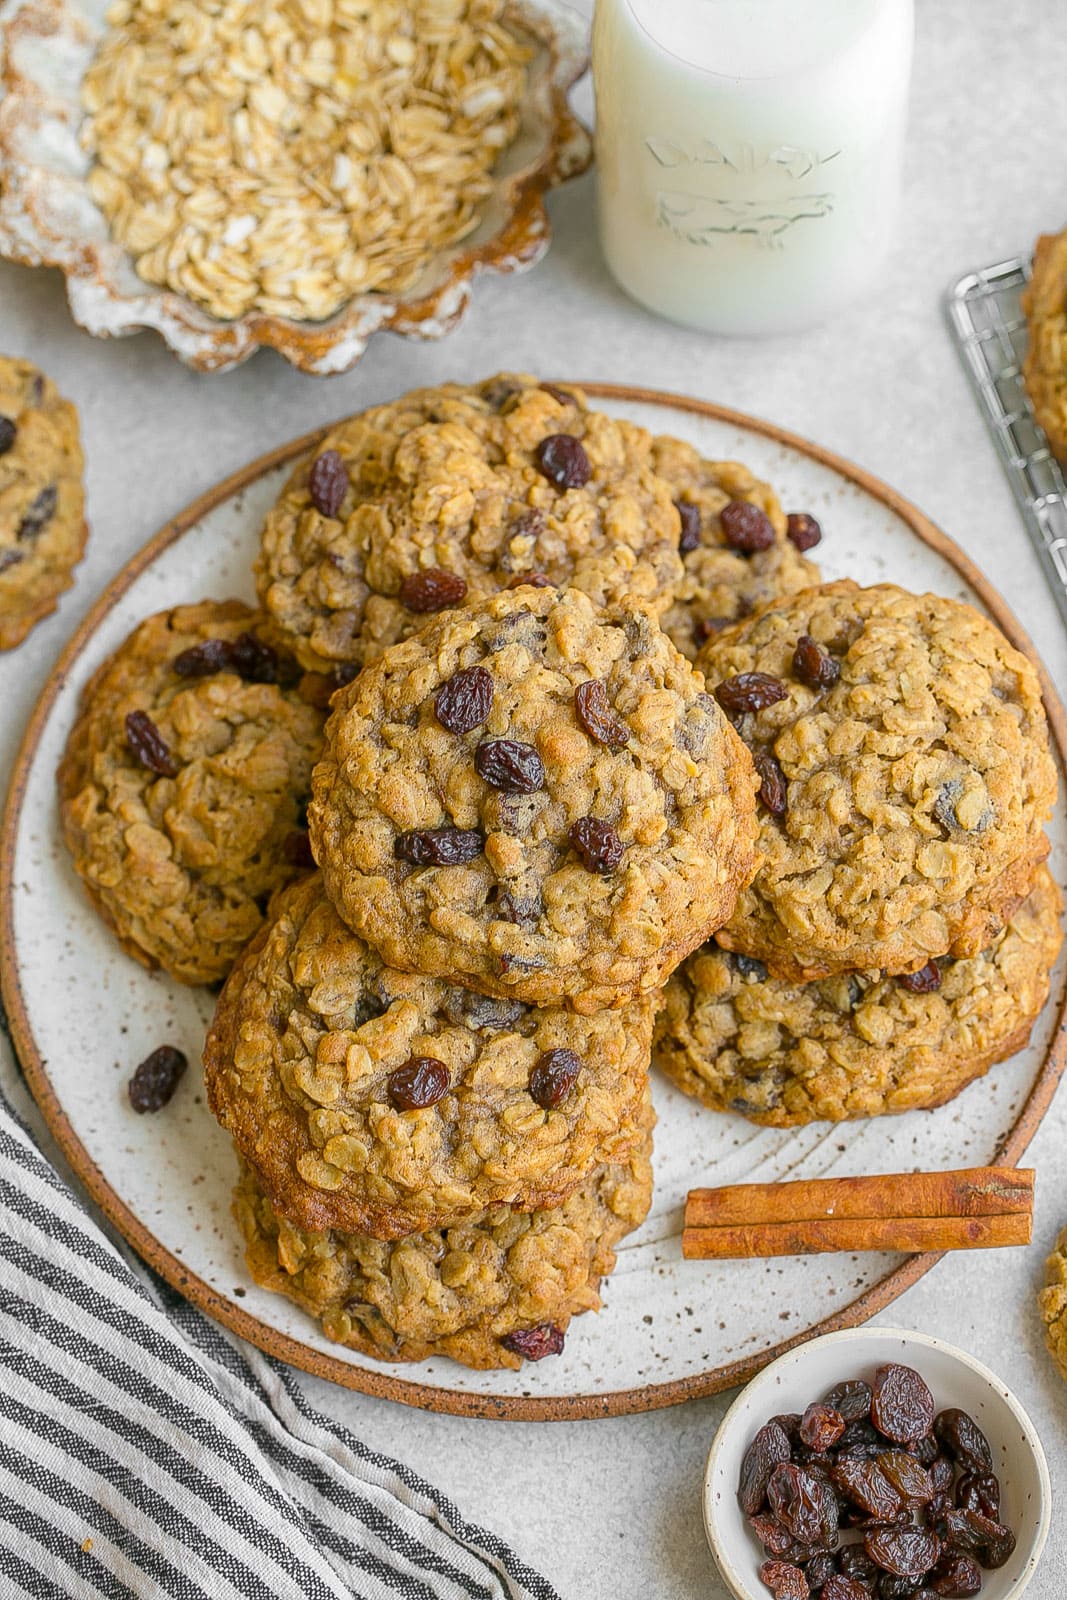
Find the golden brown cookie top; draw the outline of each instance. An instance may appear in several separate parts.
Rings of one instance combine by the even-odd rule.
[[[76,409],[59,395],[53,383],[28,362],[0,356],[0,650],[17,646],[39,619],[54,610],[59,595],[71,586],[73,569],[81,558],[86,540],[82,478],[83,462]]]
[[[560,1008],[533,1009],[513,1001],[487,998],[446,982],[389,969],[338,917],[314,874],[276,899],[271,920],[237,965],[219,1000],[204,1054],[210,1103],[279,1212],[301,1227],[366,1232],[389,1239],[469,1217],[493,1203],[528,1209],[561,1201],[603,1161],[622,1158],[639,1136],[637,1113],[647,1079],[653,1015],[649,1001],[584,1019]]]
[[[321,1322],[329,1338],[379,1359],[412,1362],[443,1355],[474,1368],[511,1368],[561,1352],[570,1317],[599,1307],[598,1282],[614,1268],[616,1243],[642,1223],[651,1203],[651,1101],[647,1094],[640,1115],[642,1135],[627,1159],[604,1165],[558,1206],[527,1213],[498,1205],[465,1222],[389,1242],[354,1233],[304,1231],[282,1217],[265,1197],[250,1165],[243,1163],[234,1210],[247,1242],[249,1267],[257,1282],[294,1300]]]
[[[257,632],[261,617],[236,600],[183,606],[157,614],[139,625],[87,684],[58,774],[63,830],[77,870],[88,892],[129,953],[187,983],[207,983],[222,978],[258,927],[272,892],[312,866],[303,819],[312,766],[321,747],[323,713],[304,702],[291,684],[297,673]]]
[[[1061,945],[1061,894],[1043,866],[1032,891],[987,949],[974,957],[933,961],[919,973],[889,978],[876,971],[848,973],[802,985],[771,977],[760,961],[721,950],[713,940],[692,955],[669,981],[655,1029],[654,1062],[681,1088],[717,1111],[737,1111],[757,1122],[777,1126],[878,1115],[944,1103],[993,1063],[1022,1048],[1049,992],[1049,975]]]
[[[774,490],[739,462],[706,460],[692,444],[663,434],[653,439],[652,458],[655,470],[668,485],[681,518],[680,551],[685,571],[661,624],[681,652],[692,660],[710,636],[781,595],[818,584],[819,568],[801,553],[818,545],[822,531],[811,516],[784,513]]]
[[[883,585],[863,589],[846,580],[784,598],[708,642],[697,663],[753,755],[760,775],[760,869],[719,938],[722,944],[765,961],[775,975],[798,980],[875,967],[896,973],[922,967],[930,956],[971,954],[984,948],[1030,887],[1036,865],[1048,851],[1041,825],[1050,814],[1057,786],[1036,670],[990,621],[964,602]]]
[[[460,980],[484,991],[543,1005],[567,1001],[586,1011],[655,990],[683,956],[725,920],[753,867],[754,778],[748,755],[696,673],[642,608],[627,606],[603,612],[578,591],[526,587],[444,615],[369,666],[334,699],[324,755],[314,774],[309,826],[328,892],[348,922],[394,966]]]
[[[342,423],[297,467],[265,523],[255,570],[260,597],[303,665],[314,672],[369,662],[448,606],[482,599],[527,578],[574,586],[604,605],[628,596],[663,609],[680,577],[679,520],[668,486],[653,470],[651,437],[644,429],[589,409],[579,389],[543,386],[528,375],[503,374],[474,386],[448,384],[411,393]]]

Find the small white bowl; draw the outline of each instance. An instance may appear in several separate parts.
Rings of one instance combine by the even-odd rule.
[[[958,1406],[970,1414],[988,1437],[1002,1491],[1001,1520],[1014,1532],[1017,1542],[1013,1555],[1001,1569],[985,1572],[981,1600],[1018,1600],[1034,1574],[1047,1537],[1051,1510],[1051,1486],[1044,1452],[1032,1422],[1006,1385],[970,1354],[922,1333],[879,1327],[865,1327],[821,1336],[798,1346],[773,1362],[744,1387],[724,1417],[709,1452],[704,1480],[703,1511],[707,1538],[723,1580],[736,1600],[770,1600],[770,1591],[759,1581],[758,1569],[766,1557],[748,1526],[736,1498],[741,1458],[758,1429],[774,1414],[802,1411],[840,1380],[861,1377],[870,1380],[878,1366],[894,1361],[917,1369],[931,1388],[937,1410]]]

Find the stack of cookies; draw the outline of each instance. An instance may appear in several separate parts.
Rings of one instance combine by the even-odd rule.
[[[697,663],[752,754],[760,779],[760,866],[725,927],[670,980],[656,1031],[655,1060],[673,1081],[711,1107],[779,1126],[939,1105],[1024,1044],[1048,994],[1049,973],[1060,947],[1060,895],[1043,862],[1049,847],[1042,828],[1055,799],[1056,781],[1036,671],[991,622],[960,601],[843,581],[787,596],[708,641]]]

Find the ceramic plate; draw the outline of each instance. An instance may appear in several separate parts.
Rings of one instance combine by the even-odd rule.
[[[683,1262],[679,1240],[685,1195],[690,1186],[922,1168],[948,1168],[1018,1160],[1052,1097],[1066,1044],[1056,1029],[1064,1003],[1062,971],[1030,1047],[939,1110],[845,1125],[774,1131],[708,1112],[656,1078],[655,1202],[645,1226],[623,1244],[601,1314],[574,1320],[562,1356],[517,1372],[474,1373],[443,1359],[399,1368],[333,1346],[301,1311],[251,1283],[229,1209],[236,1164],[229,1144],[209,1114],[198,1073],[191,1069],[165,1114],[139,1118],[129,1107],[125,1087],[135,1064],[163,1041],[198,1059],[213,997],[143,970],[119,950],[80,892],[59,837],[53,778],[84,681],[147,613],[206,596],[253,598],[249,572],[259,526],[305,438],[251,465],[176,518],[120,573],[71,642],[31,721],[14,773],[2,847],[3,980],[14,1037],[34,1092],[71,1163],[106,1213],[159,1272],[197,1304],[256,1344],[299,1366],[349,1386],[442,1411],[515,1419],[621,1414],[664,1405],[741,1382],[792,1342],[866,1319],[929,1269],[937,1258],[872,1254],[716,1263]],[[686,436],[709,457],[738,457],[777,487],[787,508],[810,510],[826,530],[819,554],[826,577],[849,575],[866,584],[885,579],[966,599],[988,610],[1022,648],[1031,648],[1012,616],[963,554],[912,506],[849,464],[766,424],[693,401],[639,391],[590,386],[605,406],[655,429]],[[1067,880],[1067,825],[1062,804],[1051,824],[1053,874]],[[1064,712],[1046,684],[1047,703],[1061,758],[1065,744]]]

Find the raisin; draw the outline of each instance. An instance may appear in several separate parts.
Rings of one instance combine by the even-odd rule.
[[[980,1593],[983,1581],[981,1568],[971,1555],[955,1549],[949,1549],[941,1558],[931,1576],[929,1586],[935,1595],[944,1597],[948,1600],[965,1600]]]
[[[515,1331],[502,1337],[500,1342],[507,1349],[530,1361],[538,1361],[548,1356],[560,1354],[564,1348],[565,1336],[563,1330],[551,1323],[546,1322],[527,1329]]]
[[[744,1454],[741,1465],[738,1489],[738,1498],[743,1512],[751,1517],[761,1510],[765,1503],[768,1482],[776,1467],[790,1460],[790,1445],[788,1435],[776,1418],[772,1419],[758,1431]]]
[[[681,525],[679,544],[679,552],[684,555],[698,548],[701,542],[702,521],[699,508],[691,502],[678,500],[673,503],[679,514]]]
[[[18,431],[15,422],[5,415],[0,414],[0,456],[6,454],[14,445]]]
[[[962,1474],[956,1486],[955,1493],[956,1506],[961,1509],[975,1511],[987,1518],[996,1521],[1000,1512],[1001,1490],[998,1478],[992,1473],[980,1474],[969,1471]]]
[[[931,1432],[922,1438],[909,1444],[907,1448],[911,1454],[915,1455],[922,1465],[930,1467],[940,1454],[940,1448],[935,1436]]]
[[[937,1534],[927,1529],[905,1528],[890,1528],[871,1531],[865,1536],[864,1547],[871,1559],[884,1570],[896,1576],[918,1580],[935,1565],[941,1555],[941,1541]]]
[[[787,537],[802,554],[820,543],[822,536],[821,527],[817,520],[808,513],[801,512],[787,514]]]
[[[530,1074],[529,1091],[532,1098],[541,1107],[547,1110],[555,1107],[565,1098],[573,1087],[581,1070],[581,1060],[573,1050],[561,1047],[546,1051],[539,1056]]]
[[[831,1475],[833,1484],[840,1494],[867,1516],[889,1521],[900,1513],[902,1506],[901,1498],[875,1461],[851,1455],[837,1458]]]
[[[878,1368],[872,1388],[871,1418],[874,1424],[884,1436],[898,1443],[908,1443],[929,1433],[934,1415],[934,1402],[928,1386],[916,1370],[903,1365],[891,1363]]]
[[[826,1452],[837,1442],[844,1430],[845,1422],[840,1413],[833,1408],[822,1403],[813,1403],[804,1411],[798,1431],[801,1442],[817,1453]]]
[[[926,1504],[935,1493],[935,1486],[929,1473],[915,1457],[904,1450],[885,1452],[877,1458],[877,1463],[883,1473],[904,1501],[912,1505]]]
[[[760,1580],[771,1592],[776,1600],[806,1600],[810,1593],[810,1587],[803,1570],[793,1563],[775,1559],[764,1562],[759,1569]]]
[[[805,1565],[805,1575],[812,1590],[820,1590],[833,1577],[838,1575],[834,1555],[827,1551],[817,1551]],[[866,1600],[865,1592],[860,1591],[861,1600]]]
[[[349,486],[349,473],[339,452],[333,448],[320,454],[313,463],[309,473],[308,488],[310,498],[314,506],[322,515],[332,518],[337,516]]]
[[[519,537],[537,540],[544,532],[547,525],[546,513],[540,507],[524,507],[512,518],[509,525],[509,538]],[[521,574],[516,581],[521,581]]]
[[[149,770],[163,776],[172,778],[176,776],[177,770],[169,748],[152,719],[144,711],[136,710],[128,713],[125,719],[125,735],[128,746],[143,766]]]
[[[496,902],[497,919],[518,926],[529,928],[536,926],[543,913],[543,906],[539,898],[522,896],[509,892],[502,892]]]
[[[504,378],[496,378],[488,381],[481,386],[481,393],[487,404],[495,411],[502,411],[508,401],[518,394],[522,392],[522,386]]]
[[[878,1578],[878,1568],[868,1555],[862,1544],[850,1544],[842,1547],[837,1556],[838,1564],[843,1575],[854,1578],[868,1586]]]
[[[464,864],[474,859],[483,849],[483,837],[478,831],[445,827],[436,829],[410,830],[398,835],[394,845],[394,856],[418,866]]]
[[[788,803],[787,781],[779,762],[769,749],[759,748],[752,752],[753,763],[760,781],[758,793],[759,798],[769,812],[777,818],[785,815]]]
[[[388,1075],[387,1092],[391,1104],[398,1111],[411,1111],[429,1108],[441,1100],[447,1093],[450,1086],[450,1074],[444,1063],[433,1057],[412,1057],[408,1062]]]
[[[399,598],[408,609],[417,613],[435,613],[460,604],[467,594],[467,583],[460,575],[438,568],[427,568],[405,577],[400,585]]]
[[[230,668],[231,644],[228,640],[215,638],[206,640],[183,651],[173,659],[172,668],[177,675],[188,678],[200,678]]]
[[[186,1054],[171,1046],[165,1045],[159,1047],[139,1064],[129,1082],[128,1092],[131,1105],[137,1113],[157,1112],[170,1101],[188,1064]]]
[[[588,816],[577,820],[569,829],[569,838],[587,870],[602,875],[609,875],[619,866],[624,852],[624,846],[615,828],[605,821]]]
[[[821,1590],[821,1600],[870,1600],[871,1590],[862,1582],[855,1578],[839,1574],[833,1574],[824,1583]]]
[[[938,1526],[948,1511],[953,1510],[953,1502],[951,1491],[947,1489],[937,1489],[925,1508],[926,1521],[929,1526]]]
[[[567,406],[576,404],[573,396],[558,386],[547,382],[542,382],[539,386],[542,391],[547,393],[561,405]]]
[[[457,735],[465,734],[484,724],[491,711],[494,694],[493,680],[488,670],[480,665],[458,670],[439,687],[434,699],[434,708],[437,719],[444,728]]]
[[[285,672],[285,665],[274,648],[249,632],[244,632],[233,641],[231,656],[232,669],[246,682],[265,684],[274,684],[281,681]]]
[[[20,551],[12,549],[5,550],[0,550],[0,573],[1,573],[20,563],[24,558],[24,553]]]
[[[55,512],[58,500],[57,487],[49,485],[39,492],[22,518],[16,530],[16,539],[20,541],[35,539],[49,523]]]
[[[758,712],[788,697],[788,690],[781,680],[762,672],[754,671],[735,675],[722,681],[714,691],[715,697],[721,707],[729,715]]]
[[[545,770],[540,755],[532,746],[514,740],[502,738],[482,741],[477,748],[474,759],[475,768],[479,776],[493,787],[506,793],[517,794],[529,794],[541,789],[545,783]]]
[[[749,1525],[763,1547],[771,1555],[784,1559],[796,1561],[807,1548],[798,1544],[787,1530],[772,1515],[756,1513],[749,1518]]]
[[[1014,1534],[1006,1527],[974,1510],[967,1510],[955,1515],[964,1517],[968,1525],[974,1542],[972,1546],[983,1566],[993,1569],[1003,1566],[1015,1549],[1016,1541]]]
[[[765,964],[761,961],[736,952],[731,952],[729,958],[740,977],[757,981],[765,981],[768,976],[768,970]]]
[[[820,1541],[824,1518],[821,1489],[817,1479],[804,1468],[789,1461],[774,1467],[767,1485],[767,1498],[772,1511],[798,1542],[813,1545]]]
[[[876,1592],[879,1600],[912,1600],[915,1592],[915,1584],[913,1579],[887,1573],[883,1573],[879,1580]]]
[[[534,452],[537,465],[543,476],[560,489],[581,488],[590,481],[592,471],[588,456],[581,442],[575,436],[565,433],[550,435],[541,441]]]
[[[512,579],[507,586],[510,591],[526,586],[537,588],[559,587],[544,573],[537,571],[519,574]]]
[[[824,1403],[838,1411],[847,1424],[869,1418],[871,1398],[872,1398],[870,1386],[861,1380],[846,1380],[835,1385],[824,1397]]]
[[[775,542],[774,528],[768,517],[758,506],[743,500],[732,500],[720,512],[720,522],[727,544],[746,555],[770,548]]]
[[[909,993],[921,995],[933,992],[939,989],[941,982],[941,972],[937,961],[931,959],[924,967],[915,972],[898,975],[895,980],[900,987]]]
[[[943,1492],[951,1488],[954,1476],[954,1468],[952,1463],[946,1456],[937,1455],[928,1468],[936,1492]]]
[[[589,737],[599,744],[615,748],[625,745],[630,740],[630,731],[615,715],[609,702],[606,685],[601,679],[592,679],[579,684],[574,691],[574,702],[577,719]]]
[[[840,664],[830,655],[822,650],[810,635],[801,635],[795,648],[792,660],[793,672],[800,681],[813,689],[828,688],[837,682],[840,676]]]
[[[282,845],[282,854],[286,863],[302,871],[313,871],[316,865],[311,849],[308,833],[302,829],[294,829],[286,835]]]
[[[949,1408],[939,1413],[933,1422],[933,1431],[946,1453],[964,1469],[974,1472],[991,1473],[993,1469],[992,1453],[984,1433],[967,1413],[957,1408]]]

